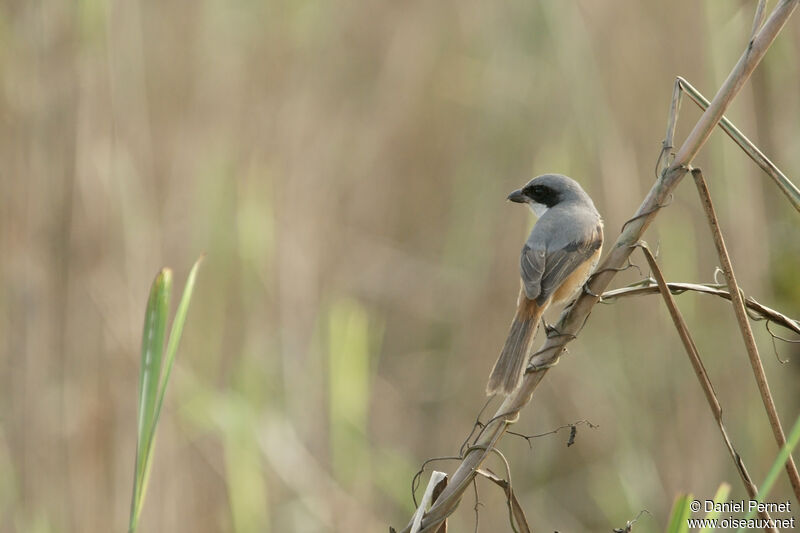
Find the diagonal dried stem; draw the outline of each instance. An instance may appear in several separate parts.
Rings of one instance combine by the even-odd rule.
[[[631,246],[640,240],[645,231],[674,189],[687,172],[689,164],[705,142],[731,102],[762,58],[798,4],[800,0],[781,0],[746,49],[713,100],[679,150],[674,161],[659,177],[635,214],[623,228],[616,242],[588,284],[588,291],[580,295],[573,305],[562,314],[556,328],[561,333],[548,338],[542,350],[532,359],[522,383],[514,394],[506,398],[475,444],[492,448],[502,436],[508,425],[516,420],[519,410],[529,402],[536,388],[550,367],[555,363],[569,341],[575,338],[602,293],[618,271],[624,267],[632,251]],[[464,492],[475,477],[477,470],[490,452],[473,447],[450,478],[448,486],[423,519],[421,533],[430,533],[455,510]],[[407,533],[410,529],[410,524],[402,532]]]
[[[723,116],[720,121],[719,126],[766,174],[772,178],[775,183],[791,203],[796,210],[800,212],[800,189],[735,126],[730,120]],[[673,102],[677,97],[679,106],[681,92],[685,92],[696,105],[705,111],[709,105],[708,100],[684,78],[676,77],[675,91],[679,96],[673,95]],[[674,134],[674,119],[672,123],[672,130],[668,129],[668,139],[671,140],[670,131]],[[677,117],[677,108],[675,112]]]
[[[652,253],[644,241],[638,244],[649,264],[658,287],[683,344],[719,429],[729,453],[741,478],[749,497],[754,500],[757,496],[758,491],[747,470],[741,457],[734,447],[728,435],[722,419],[722,409],[709,377],[700,357],[698,350],[693,340],[683,317],[678,308],[661,271]],[[770,521],[772,517],[764,510],[758,514],[762,519]],[[767,530],[777,532],[776,528],[772,527]]]
[[[744,304],[751,313],[750,318],[754,320],[766,320],[777,324],[800,335],[800,322],[760,303],[751,297],[747,297]],[[640,284],[607,291],[602,294],[602,303],[610,303],[616,299],[640,295],[657,294],[661,291],[653,279],[645,280],[646,284]],[[730,301],[731,297],[730,291],[720,288],[723,286],[689,283],[679,283],[671,282],[666,284],[672,295],[678,295],[688,291],[720,297]],[[769,333],[775,338],[791,342],[798,342],[794,340],[779,337],[770,331]]]
[[[739,288],[709,192],[701,170],[696,168],[691,171],[705,211],[729,289],[736,319],[744,341],[761,397],[765,407],[774,436],[779,448],[785,446],[786,438],[772,396],[764,369],[750,325],[741,292]],[[793,459],[789,454],[785,467],[796,498],[800,502],[800,477]]]

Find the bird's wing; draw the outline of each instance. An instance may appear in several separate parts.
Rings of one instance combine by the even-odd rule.
[[[564,246],[548,249],[544,261],[544,270],[540,283],[540,289],[537,297],[540,304],[547,300],[561,285],[574,270],[592,257],[602,245],[602,230],[600,226],[589,233],[585,237],[568,243]]]
[[[545,270],[545,261],[547,253],[546,248],[542,247],[538,247],[532,248],[527,242],[522,249],[520,260],[520,271],[523,284],[526,295],[529,300],[536,300],[541,292],[541,283]]]

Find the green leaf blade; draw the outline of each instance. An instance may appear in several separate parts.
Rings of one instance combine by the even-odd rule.
[[[137,440],[134,485],[131,508],[130,526],[131,530],[135,529],[141,503],[141,495],[147,464],[148,445],[156,423],[156,414],[155,409],[161,377],[161,372],[172,282],[172,271],[165,268],[158,273],[151,287],[145,314],[142,339],[138,395],[138,413]]]
[[[718,488],[714,498],[714,503],[721,503],[727,501],[730,492],[731,486],[727,483],[722,483]],[[717,510],[711,510],[705,517],[708,521],[718,519],[720,512]],[[710,527],[706,526],[700,530],[700,533],[708,532],[712,530]]]
[[[195,263],[189,274],[166,344],[166,352],[164,347],[172,284],[172,271],[164,267],[153,282],[148,300],[142,337],[142,350],[139,381],[137,447],[133,490],[129,523],[129,533],[136,531],[149,477],[157,425],[159,421],[165,395],[185,321],[198,270],[203,257],[201,256]]]
[[[767,475],[760,487],[756,498],[759,503],[764,502],[772,487],[779,476],[793,450],[797,447],[800,442],[800,416],[798,416],[785,444],[780,450]],[[752,519],[756,512],[755,507],[746,515],[744,520],[748,520]],[[744,528],[740,528],[737,532],[743,532]]]
[[[151,288],[146,311],[142,339],[139,391],[139,438],[146,434],[151,424],[160,380],[170,296],[172,280],[172,272],[168,269],[163,269],[156,277]]]
[[[198,270],[205,256],[201,256],[194,264],[188,276],[180,302],[174,318],[167,343],[165,365],[159,389],[158,400],[155,411],[155,421],[157,424],[163,404],[168,381],[170,377],[185,322],[195,283]]]
[[[669,524],[666,531],[668,533],[688,533],[688,519],[691,515],[691,510],[690,505],[692,501],[692,494],[681,494],[676,500],[673,507]]]

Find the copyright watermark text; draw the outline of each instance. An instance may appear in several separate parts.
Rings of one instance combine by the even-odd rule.
[[[700,512],[721,514],[736,513],[747,513],[756,512],[763,516],[746,519],[729,516],[722,518],[688,518],[687,522],[690,529],[700,528],[727,529],[739,528],[754,529],[776,528],[783,529],[795,529],[797,519],[793,516],[782,518],[771,517],[766,519],[763,513],[788,513],[792,511],[790,501],[778,502],[759,502],[755,500],[745,500],[722,502],[716,502],[712,500],[696,500],[690,503],[691,512]]]
[[[690,505],[691,511],[696,512],[702,511],[707,512],[729,513],[754,512],[786,513],[791,512],[791,501],[779,502],[759,502],[756,500],[746,500],[723,502],[716,502],[713,500],[693,500]]]

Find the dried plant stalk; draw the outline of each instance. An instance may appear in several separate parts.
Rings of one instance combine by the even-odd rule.
[[[751,478],[740,455],[735,449],[728,435],[722,419],[722,409],[714,389],[686,323],[676,304],[665,279],[652,253],[646,244],[642,243],[641,247],[655,278],[659,291],[662,296],[694,370],[722,436],[728,451],[740,476],[746,491],[751,499],[757,499],[758,490]],[[771,516],[764,510],[760,510],[758,515],[771,524]],[[776,528],[772,527],[767,530],[777,532]]]
[[[761,397],[764,404],[775,439],[780,450],[786,443],[786,437],[780,421],[754,337],[751,329],[742,295],[738,285],[732,265],[716,215],[709,191],[701,170],[696,168],[691,171],[706,214],[724,274],[729,288],[734,311],[743,339]],[[785,466],[796,499],[800,502],[800,478],[794,461],[790,453]]]

